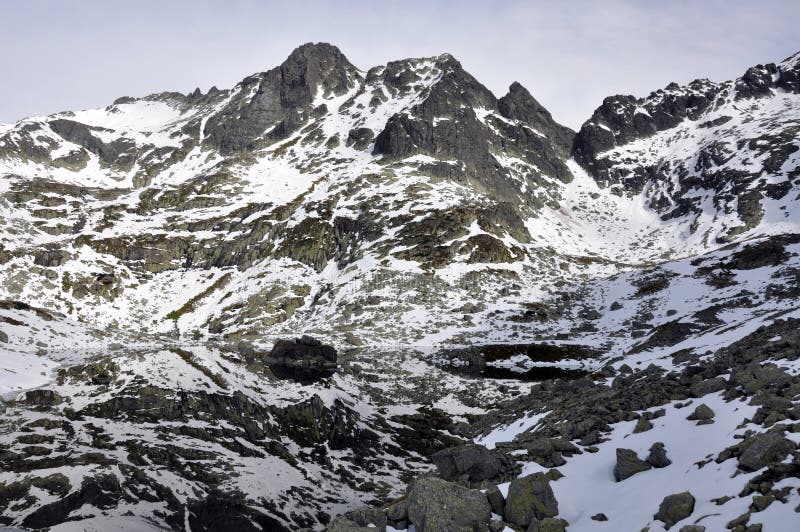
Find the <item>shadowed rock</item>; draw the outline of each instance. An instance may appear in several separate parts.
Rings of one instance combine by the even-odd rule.
[[[629,449],[619,448],[616,451],[617,462],[614,471],[615,481],[620,482],[632,476],[637,473],[645,471],[651,468],[650,464],[639,459],[635,452]]]
[[[266,364],[270,366],[274,374],[279,377],[294,378],[298,380],[311,380],[332,375],[337,366],[337,352],[332,346],[324,345],[319,341],[309,336],[304,336],[295,340],[278,340],[265,360]]]

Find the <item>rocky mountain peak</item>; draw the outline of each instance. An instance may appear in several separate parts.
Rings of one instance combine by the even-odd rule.
[[[320,91],[320,96],[342,95],[353,86],[354,81],[360,77],[358,71],[337,47],[327,43],[307,43],[295,49],[278,68],[282,79],[284,92],[282,96],[287,105],[308,101],[316,96],[315,91]],[[293,94],[294,89],[301,92]]]
[[[278,139],[286,138],[312,115],[315,99],[343,95],[361,82],[361,74],[347,59],[337,47],[324,43],[307,43],[295,49],[281,65],[269,71],[245,78],[234,91],[228,103],[216,114],[207,121],[203,132],[207,142],[216,147],[224,154],[254,150]]]
[[[536,100],[525,87],[515,81],[511,85],[507,94],[498,100],[498,109],[504,117],[523,122],[553,140],[554,145],[559,149],[562,154],[566,155],[570,152],[575,134],[572,130],[557,123],[552,117],[549,111]]]

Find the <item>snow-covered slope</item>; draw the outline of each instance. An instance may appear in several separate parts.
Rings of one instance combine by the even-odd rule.
[[[279,67],[249,76],[231,89],[120,98],[107,108],[34,117],[0,128],[0,393],[9,401],[2,417],[0,513],[4,524],[69,528],[68,519],[80,519],[85,529],[125,526],[206,530],[228,514],[227,528],[321,528],[332,517],[366,502],[383,508],[414,474],[430,470],[430,455],[472,439],[511,454],[493,486],[561,461],[539,458],[528,440],[557,437],[588,452],[572,454],[554,488],[565,518],[578,530],[659,528],[651,517],[666,491],[696,482],[697,511],[708,512],[718,485],[737,468],[690,469],[703,453],[681,442],[685,422],[671,411],[649,436],[630,439],[639,454],[656,434],[684,464],[661,474],[662,489],[649,492],[636,512],[622,516],[621,502],[648,479],[616,485],[595,506],[612,521],[594,521],[580,495],[609,480],[609,463],[632,421],[691,397],[697,380],[727,379],[725,396],[709,396],[720,422],[708,431],[708,455],[732,444],[737,419],[750,416],[764,398],[750,390],[739,396],[738,363],[718,367],[731,345],[758,343],[763,332],[798,319],[800,235],[800,56],[750,69],[737,81],[672,84],[644,98],[609,96],[577,133],[562,126],[518,83],[498,99],[449,55],[396,61],[362,72],[331,44],[300,46]],[[339,374],[312,385],[283,380],[263,364],[263,355],[276,338],[310,333],[347,351]],[[794,342],[782,353],[769,352],[760,362],[778,365],[796,381]],[[673,391],[631,398],[615,378]],[[707,526],[724,525],[751,503],[740,497]],[[596,440],[553,427],[582,426],[588,410]],[[780,421],[795,420],[791,408],[781,402]],[[615,410],[595,412],[610,397],[619,402]],[[788,386],[772,394],[794,404]],[[795,495],[769,510],[780,516]],[[408,515],[389,524],[420,524]],[[529,379],[554,381],[530,388]]]

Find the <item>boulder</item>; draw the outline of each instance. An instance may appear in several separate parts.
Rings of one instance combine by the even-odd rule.
[[[657,512],[654,516],[654,518],[663,522],[666,529],[668,529],[678,522],[691,515],[694,509],[695,499],[689,491],[676,494],[668,495],[662,501]]]
[[[652,429],[653,425],[649,419],[645,416],[641,416],[637,421],[637,423],[632,433],[638,433],[645,432]]]
[[[757,435],[743,443],[743,451],[738,459],[739,467],[746,471],[755,471],[772,463],[781,461],[785,456],[796,449],[794,442],[785,438],[780,432],[772,432]]]
[[[417,532],[460,531],[486,529],[491,518],[492,511],[486,495],[476,490],[472,490],[444,480],[432,477],[423,477],[415,481],[409,491],[406,499],[408,520],[414,524]]]
[[[468,481],[477,482],[495,479],[503,473],[503,464],[497,454],[482,445],[472,444],[466,444],[459,446],[445,449],[432,454],[431,459],[438,470],[440,477],[449,481]]]
[[[697,406],[693,412],[686,418],[689,420],[694,420],[702,422],[707,422],[712,420],[715,416],[715,412],[709,407],[704,403]]]
[[[639,459],[635,452],[629,449],[619,448],[616,451],[617,462],[614,471],[614,478],[618,483],[636,474],[651,469],[650,464]]]
[[[0,342],[4,343],[8,343],[9,340],[8,336],[5,332],[1,331],[0,332]]]
[[[528,527],[534,519],[539,520],[549,517],[555,517],[558,513],[558,503],[550,486],[548,478],[542,473],[537,473],[513,480],[509,487],[504,514],[506,521],[521,527]]]
[[[650,447],[649,454],[646,460],[649,465],[655,468],[663,468],[668,466],[673,462],[667,457],[664,444],[660,442],[656,442]]]

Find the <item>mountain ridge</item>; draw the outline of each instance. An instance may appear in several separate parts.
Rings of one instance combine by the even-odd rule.
[[[232,88],[117,99],[110,107],[25,119],[0,132],[0,519],[3,525],[40,529],[235,530],[558,530],[721,529],[765,526],[770,532],[796,520],[800,422],[800,309],[800,97],[792,79],[800,54],[776,66],[754,66],[738,81],[669,86],[645,98],[609,97],[577,133],[557,123],[525,88],[515,83],[499,99],[450,56],[398,60],[360,72],[331,44],[301,45],[278,67],[246,77]]]
[[[661,130],[651,125],[614,148],[577,158],[600,187],[575,176],[584,171],[571,162],[574,148],[605,127],[585,125],[577,134],[562,126],[518,83],[498,99],[448,54],[433,58],[396,61],[361,73],[335,47],[325,44],[306,44],[294,51],[280,67],[250,76],[231,89],[181,95],[162,93],[139,99],[124,98],[102,110],[58,114],[49,119],[20,122],[0,140],[0,162],[9,176],[19,172],[8,218],[20,218],[36,229],[21,241],[4,238],[5,254],[17,249],[13,263],[23,267],[33,244],[33,267],[54,268],[68,294],[53,288],[38,296],[21,291],[4,294],[12,298],[45,298],[61,312],[84,318],[106,316],[117,299],[143,316],[151,313],[127,294],[126,285],[149,286],[149,275],[194,277],[203,270],[212,274],[208,282],[190,290],[175,308],[158,311],[163,318],[147,325],[163,332],[189,318],[165,319],[193,299],[201,334],[224,332],[218,302],[205,309],[195,297],[225,275],[245,298],[234,304],[247,316],[250,298],[280,291],[273,312],[224,334],[249,334],[257,322],[276,324],[291,322],[296,312],[319,317],[328,276],[346,285],[384,271],[416,276],[427,270],[445,274],[448,267],[468,275],[482,263],[485,276],[496,270],[537,286],[564,267],[578,272],[586,267],[571,258],[591,250],[612,261],[617,238],[635,245],[634,227],[641,226],[658,251],[635,250],[653,258],[676,249],[661,239],[680,230],[702,251],[753,229],[769,214],[762,205],[781,198],[792,185],[762,182],[761,169],[745,174],[728,161],[730,148],[706,138],[732,126],[719,117],[712,127],[699,128],[693,121],[668,118]],[[64,282],[64,266],[91,247],[98,273],[110,274],[112,291],[93,299],[90,281],[75,298],[72,282]],[[310,271],[314,283],[279,283],[249,295],[247,270],[259,262],[286,275],[294,269],[269,264],[286,260]],[[755,158],[772,151],[782,154],[768,168],[777,175],[791,160],[796,121],[790,115],[770,143],[748,142]],[[688,87],[688,97],[673,85],[649,98],[668,98],[680,117],[701,87]],[[704,163],[682,162],[671,150],[672,136],[695,135],[697,144],[685,143],[690,157],[699,145]],[[637,152],[618,151],[654,136],[663,137],[651,160]],[[779,108],[758,110],[759,102],[793,101],[789,93],[752,100],[767,129]],[[591,166],[604,165],[632,176],[610,182]],[[45,192],[50,181],[72,200],[62,203]],[[448,323],[449,303],[439,299],[432,307]],[[714,198],[716,213],[702,211],[703,197]],[[347,316],[337,305],[363,305],[341,301],[324,311]],[[593,221],[575,208],[604,211]],[[384,207],[371,210],[367,190]],[[394,209],[412,197],[419,207]],[[629,211],[627,226],[613,219]],[[632,156],[646,162],[640,166],[628,164]],[[28,211],[23,205],[32,199],[39,206]],[[769,73],[778,67],[764,67],[753,72]],[[708,189],[705,197],[688,192]],[[561,251],[547,251],[557,241]],[[172,226],[165,233],[161,218]],[[626,98],[628,108],[640,105]],[[706,116],[696,107],[694,117]]]

